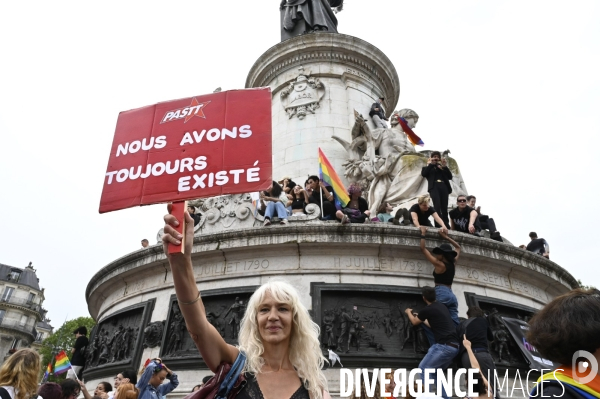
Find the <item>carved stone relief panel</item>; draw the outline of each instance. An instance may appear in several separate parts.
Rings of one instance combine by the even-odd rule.
[[[405,308],[411,308],[414,313],[425,307],[419,288],[376,285],[336,284],[312,283],[311,290],[315,320],[321,327],[321,343],[325,354],[329,348],[338,354],[347,368],[361,364],[365,367],[384,364],[395,365],[413,362],[427,352],[429,343],[421,326],[413,327],[405,313]]]
[[[226,289],[208,290],[202,292],[202,298],[209,322],[215,327],[227,343],[234,345],[238,344],[238,338],[240,323],[244,315],[250,297],[257,287],[251,286],[247,287],[235,287]],[[184,365],[195,368],[203,367],[199,352],[186,328],[185,322],[178,304],[177,299],[173,294],[170,301],[169,310],[165,326],[165,333],[163,337],[160,355],[169,365],[173,364],[175,366]]]
[[[140,361],[144,329],[150,318],[156,300],[152,300],[120,310],[102,319],[94,328],[90,336],[90,343],[86,349],[86,366],[84,375],[88,379],[92,379],[98,376],[110,375],[126,368],[137,368]]]
[[[296,116],[302,120],[309,113],[315,114],[316,109],[320,107],[320,102],[325,93],[325,88],[322,82],[317,78],[311,76],[310,72],[305,71],[304,67],[300,67],[297,78],[289,83],[288,86],[281,91],[280,95],[283,106],[290,119]]]

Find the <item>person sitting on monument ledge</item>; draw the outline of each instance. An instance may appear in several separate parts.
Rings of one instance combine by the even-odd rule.
[[[233,364],[242,352],[246,357],[243,370],[246,383],[237,394],[236,399],[264,398],[331,399],[327,389],[327,380],[322,371],[325,360],[321,348],[318,325],[312,321],[311,315],[301,301],[296,289],[287,282],[272,280],[260,286],[250,298],[240,325],[239,338],[239,347],[228,344],[206,317],[206,310],[194,274],[191,257],[193,246],[194,234],[192,218],[185,212],[185,239],[183,243],[183,253],[169,254],[168,243],[180,245],[184,237],[173,228],[184,222],[169,214],[164,216],[165,223],[163,241],[164,252],[170,264],[176,294],[189,334],[199,350],[203,360],[212,372],[217,372],[222,363]],[[172,211],[172,204],[167,208]]]
[[[490,238],[494,240],[502,242],[502,239],[499,231],[497,231],[494,219],[486,215],[481,214],[481,207],[476,207],[476,198],[473,194],[466,197],[468,206],[475,210],[478,214],[476,222],[483,230],[488,230],[490,233]]]
[[[288,225],[288,214],[286,209],[288,198],[286,194],[277,182],[273,181],[270,189],[261,193],[260,194],[261,207],[265,210],[263,226],[269,226],[271,223],[271,219],[276,212],[281,224]],[[266,200],[268,204],[264,205]]]
[[[457,208],[456,208],[449,212],[451,227],[452,230],[479,236],[480,227],[477,224],[477,212],[467,205],[467,198],[464,194],[457,197]]]
[[[453,178],[452,173],[448,167],[447,164],[446,158],[442,158],[440,151],[433,151],[427,162],[427,166],[422,168],[421,175],[428,180],[428,191],[432,199],[434,207],[438,212],[446,227],[450,227],[448,216],[448,198],[452,190],[450,182]],[[437,223],[436,221],[436,227],[440,227]]]
[[[546,240],[542,238],[538,238],[537,233],[533,232],[530,232],[529,236],[531,240],[529,244],[526,246],[526,250],[537,254],[549,259],[549,245]]]
[[[458,311],[458,302],[456,297],[452,290],[452,286],[455,273],[455,265],[459,258],[461,249],[458,243],[448,236],[447,232],[440,228],[438,233],[451,244],[444,243],[430,251],[425,248],[427,227],[420,226],[421,233],[420,248],[425,257],[434,267],[433,276],[434,278],[437,301],[446,305],[453,321],[457,326],[459,324]],[[432,337],[425,328],[428,338]]]
[[[354,183],[349,186],[348,192],[350,199],[349,203],[343,209],[336,212],[336,218],[341,221],[342,224],[355,223],[365,223],[365,221],[369,219],[370,214],[368,202],[362,197],[362,189],[360,185]]]
[[[291,215],[292,217],[304,215],[306,206],[309,202],[309,197],[305,189],[298,185],[296,185],[291,192],[292,199],[291,208]]]
[[[369,114],[376,128],[388,128],[386,121],[389,120],[385,116],[382,104],[384,100],[384,97],[380,97],[376,102],[372,104]]]
[[[432,215],[437,224],[441,226],[442,231],[447,232],[445,224],[437,213],[435,208],[430,206],[430,202],[431,198],[429,194],[425,194],[417,198],[417,204],[414,204],[409,210],[411,217],[412,224],[419,229],[422,225],[423,226],[433,227],[429,218]]]
[[[384,203],[380,205],[380,206],[377,213],[377,220],[378,220],[385,223],[391,222],[393,218],[393,216],[391,213],[393,209],[392,205],[388,203]]]
[[[316,176],[313,175],[308,178],[307,182],[311,192],[308,202],[316,204],[321,208],[322,215],[322,220],[335,220],[336,216],[336,208],[333,202],[334,201],[333,188],[327,185]]]
[[[189,205],[188,207],[188,211],[194,220],[194,226],[195,226],[200,222],[202,215],[200,212],[196,213],[196,208],[193,206]]]

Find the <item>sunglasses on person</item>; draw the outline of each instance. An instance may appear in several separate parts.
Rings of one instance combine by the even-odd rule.
[[[458,199],[457,202],[461,203],[466,202],[468,201],[465,199]]]

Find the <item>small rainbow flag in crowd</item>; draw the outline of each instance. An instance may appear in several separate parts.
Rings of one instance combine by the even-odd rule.
[[[336,208],[339,209],[346,206],[350,202],[350,198],[341,180],[333,167],[320,148],[319,149],[319,167],[320,179],[333,188]]]
[[[398,116],[397,118],[403,130],[407,136],[410,142],[414,145],[424,146],[424,142],[417,136],[407,124],[405,119],[401,117]]]
[[[55,360],[55,367],[54,374],[60,374],[66,372],[71,366],[69,359],[64,350],[62,350],[56,355]]]
[[[49,364],[48,362],[47,368],[43,377],[42,383],[43,382],[45,382],[50,374],[51,374],[52,370],[52,362],[50,362]]]

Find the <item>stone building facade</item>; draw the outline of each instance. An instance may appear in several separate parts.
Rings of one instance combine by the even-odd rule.
[[[46,310],[42,307],[44,299],[44,289],[40,287],[36,272],[30,263],[28,267],[22,268],[0,264],[0,355],[3,359],[16,350],[26,347],[40,348],[42,341],[52,333],[52,327],[46,317]]]

